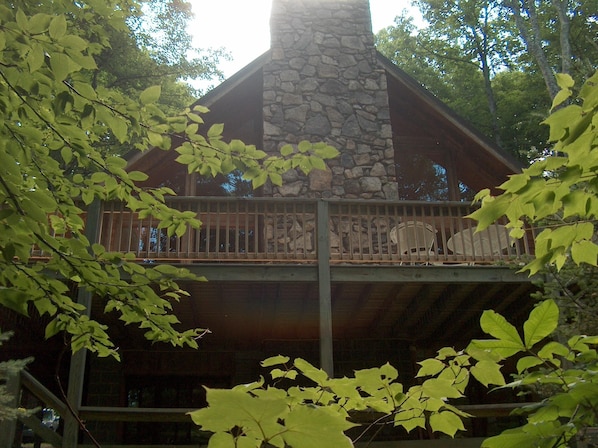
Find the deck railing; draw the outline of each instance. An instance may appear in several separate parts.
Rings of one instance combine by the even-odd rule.
[[[293,262],[317,263],[318,255],[318,241],[327,241],[331,263],[398,263],[437,264],[505,262],[524,258],[533,253],[531,230],[524,239],[514,240],[509,237],[508,231],[500,221],[484,232],[476,232],[476,222],[466,217],[476,208],[463,202],[437,202],[318,200],[303,199],[178,197],[168,200],[168,205],[177,209],[194,211],[203,224],[200,230],[189,228],[183,237],[169,237],[156,220],[151,218],[142,219],[119,203],[104,203],[100,229],[100,241],[109,251],[132,252],[139,260],[192,262],[209,261]],[[327,232],[327,239],[317,238]]]

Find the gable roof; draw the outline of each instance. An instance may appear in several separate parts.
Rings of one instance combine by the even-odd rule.
[[[377,52],[377,57],[379,62],[385,69],[387,74],[387,78],[393,79],[402,84],[413,93],[420,102],[433,110],[440,115],[457,130],[476,144],[483,150],[513,172],[517,172],[523,167],[520,161],[504,150],[480,132],[470,123],[466,121],[412,77],[379,52]]]
[[[521,171],[522,164],[463,119],[413,78],[380,53],[376,52],[377,61],[386,73],[395,151],[408,147],[424,150],[437,147],[438,149],[450,147],[457,156],[459,178],[468,178],[468,184],[475,189],[497,186],[506,180],[509,175]],[[262,112],[262,69],[271,57],[271,49],[264,53],[195,102],[209,108],[211,112],[204,116],[204,132],[213,123],[225,123],[224,137],[228,139],[238,138],[249,144],[261,146],[263,133]],[[132,155],[128,161],[129,168],[149,172],[165,172],[167,166],[172,166],[176,154],[153,148],[145,152]],[[414,131],[414,119],[427,122]],[[408,127],[412,130],[403,134]]]

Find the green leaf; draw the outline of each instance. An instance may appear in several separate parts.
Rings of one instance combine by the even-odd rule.
[[[200,116],[200,115],[193,113],[187,113],[187,116],[190,120],[199,124],[203,124],[204,122],[203,117]]]
[[[281,175],[277,173],[270,173],[269,176],[269,178],[273,185],[281,186],[283,183],[283,179]]]
[[[45,60],[45,56],[44,51],[41,45],[32,45],[31,49],[27,57],[27,61],[29,68],[29,72],[32,73],[36,71],[43,66]]]
[[[141,93],[139,98],[140,102],[144,105],[157,102],[160,97],[161,93],[161,86],[157,85],[153,86],[147,88]]]
[[[458,416],[452,412],[448,411],[441,411],[441,412],[430,415],[430,425],[432,430],[441,432],[450,435],[452,438],[458,430],[465,430],[462,420]]]
[[[538,356],[543,359],[551,361],[554,359],[554,355],[559,355],[557,356],[565,357],[569,355],[569,349],[562,344],[555,341],[552,341],[548,343],[538,351]]]
[[[34,34],[40,34],[44,32],[48,29],[48,26],[52,17],[46,14],[38,13],[31,17],[28,25],[29,29],[29,33]]]
[[[543,360],[541,358],[533,356],[525,356],[527,357],[520,358],[517,362],[517,369],[518,373],[521,373],[533,367],[543,364]]]
[[[215,138],[221,136],[222,133],[224,128],[224,124],[213,124],[209,129],[207,133],[208,138]]]
[[[30,297],[26,292],[13,288],[9,288],[0,286],[0,304],[18,313],[23,315],[28,316],[28,308],[27,304]]]
[[[487,387],[489,384],[501,386],[505,384],[504,378],[500,370],[500,365],[494,362],[490,361],[480,361],[472,367],[470,371],[473,376],[482,384]]]
[[[49,34],[52,39],[57,40],[61,39],[66,33],[67,28],[67,24],[66,19],[64,15],[58,15],[53,18],[50,23],[49,28]]]
[[[19,27],[22,31],[26,31],[28,26],[28,19],[25,13],[19,8],[17,11],[15,16],[16,22]]]
[[[161,147],[161,146],[163,142],[163,138],[161,134],[156,132],[150,131],[148,131],[147,135],[150,146],[155,147]]]
[[[422,411],[416,409],[412,410],[402,411],[396,414],[394,422],[395,426],[400,426],[404,427],[407,432],[411,432],[415,428],[426,428],[426,420],[424,416]]]
[[[285,399],[270,399],[250,396],[248,393],[238,390],[214,389],[206,388],[206,394],[209,407],[190,413],[192,420],[205,430],[216,432],[225,432],[237,427],[243,428],[247,435],[263,438],[265,441],[280,433],[283,428],[278,422],[286,415],[288,409]]]
[[[282,146],[280,150],[281,155],[285,157],[290,155],[294,152],[294,148],[291,145],[287,144],[283,146]]]
[[[578,264],[585,263],[594,266],[598,266],[598,245],[588,240],[583,240],[576,242],[572,243],[571,248],[571,255],[574,262]]]
[[[312,149],[312,145],[309,141],[303,140],[304,141],[300,141],[298,145],[298,151],[301,153],[305,153],[311,150]]]
[[[568,74],[564,73],[556,73],[555,76],[558,85],[561,89],[565,89],[570,88],[574,86],[575,82],[572,77]]]
[[[515,346],[519,346],[522,351],[525,347],[515,327],[508,322],[503,316],[491,310],[484,311],[480,320],[480,324],[483,331],[499,340],[506,342]]]
[[[290,359],[288,356],[278,355],[276,356],[270,357],[262,361],[261,361],[260,365],[265,368],[277,365],[286,364],[288,363]]]
[[[286,417],[285,422],[286,431],[281,435],[288,446],[295,447],[324,448],[329,448],[333,447],[338,448],[353,448],[353,443],[343,432],[356,425],[347,422],[341,414],[334,412],[329,412],[319,407],[303,406],[299,406],[292,409]]]
[[[422,385],[422,389],[424,393],[428,396],[432,398],[437,398],[441,399],[450,398],[459,398],[463,395],[459,391],[454,385],[452,381],[446,379],[436,378],[432,378],[425,381]]]
[[[536,436],[522,432],[505,433],[485,439],[482,443],[481,448],[538,448]]]
[[[45,339],[49,339],[64,329],[61,324],[59,320],[60,319],[54,318],[56,319],[51,320],[49,324],[46,326],[45,331]]]
[[[114,135],[119,141],[119,142],[123,143],[127,140],[127,136],[128,126],[126,120],[121,117],[113,117],[113,119],[109,121],[110,128]]]
[[[61,53],[52,53],[50,56],[50,65],[56,81],[60,82],[64,81],[67,77],[73,71],[72,68],[73,63],[70,57],[65,54]]]
[[[416,375],[417,377],[428,376],[432,376],[437,374],[447,366],[443,362],[437,359],[428,359],[417,363],[421,365],[421,367]]]
[[[481,359],[482,357],[479,351],[486,352],[494,358],[498,356],[500,360],[511,356],[521,351],[522,351],[522,344],[516,342],[501,340],[472,340],[467,349],[468,353],[472,353],[472,357],[475,354],[476,359]]]
[[[531,347],[552,333],[557,328],[559,317],[559,308],[553,300],[546,300],[533,309],[528,319],[524,324],[524,338],[526,348],[531,349]]]
[[[322,370],[315,367],[308,362],[300,358],[294,359],[294,366],[305,376],[313,381],[317,384],[322,385],[325,383],[328,378],[328,376],[326,372]]]
[[[209,440],[208,444],[208,448],[237,448],[234,437],[230,433],[226,432],[219,432],[212,435]]]
[[[137,182],[142,182],[148,179],[149,176],[145,173],[138,171],[132,171],[128,173],[130,179]]]
[[[569,89],[563,89],[558,92],[555,96],[552,102],[551,109],[551,110],[561,104],[565,101],[570,97],[571,97],[572,91]]]

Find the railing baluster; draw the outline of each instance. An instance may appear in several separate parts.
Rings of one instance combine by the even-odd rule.
[[[108,250],[136,253],[139,259],[206,261],[217,259],[235,261],[310,261],[315,263],[317,258],[315,225],[317,200],[307,199],[270,198],[169,198],[168,205],[180,210],[193,210],[202,221],[201,231],[189,227],[183,237],[168,237],[164,229],[159,229],[157,220],[151,217],[141,219],[118,202],[107,203],[104,210],[100,240]],[[464,218],[476,208],[467,204],[455,202],[430,203],[413,201],[373,201],[327,200],[330,212],[327,223],[331,260],[354,263],[373,261],[419,263],[426,262],[447,263],[488,263],[522,258],[533,251],[529,235],[504,248],[505,241],[512,242],[502,221],[484,233],[474,233],[475,221]],[[409,231],[413,246],[403,238],[396,239],[397,225],[411,221],[420,222],[436,229],[433,251],[414,250],[411,246],[424,247],[423,234],[411,227]]]

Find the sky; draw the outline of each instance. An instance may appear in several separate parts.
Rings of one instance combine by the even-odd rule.
[[[194,46],[201,48],[217,48],[224,47],[231,53],[232,61],[221,61],[220,68],[228,78],[263,53],[268,50],[270,44],[269,21],[272,0],[190,0],[195,17],[189,29],[194,38]],[[370,8],[372,16],[372,25],[374,33],[385,27],[392,25],[395,17],[401,13],[402,9],[410,9],[410,0],[370,0]],[[207,86],[201,84],[197,86],[201,88]]]

